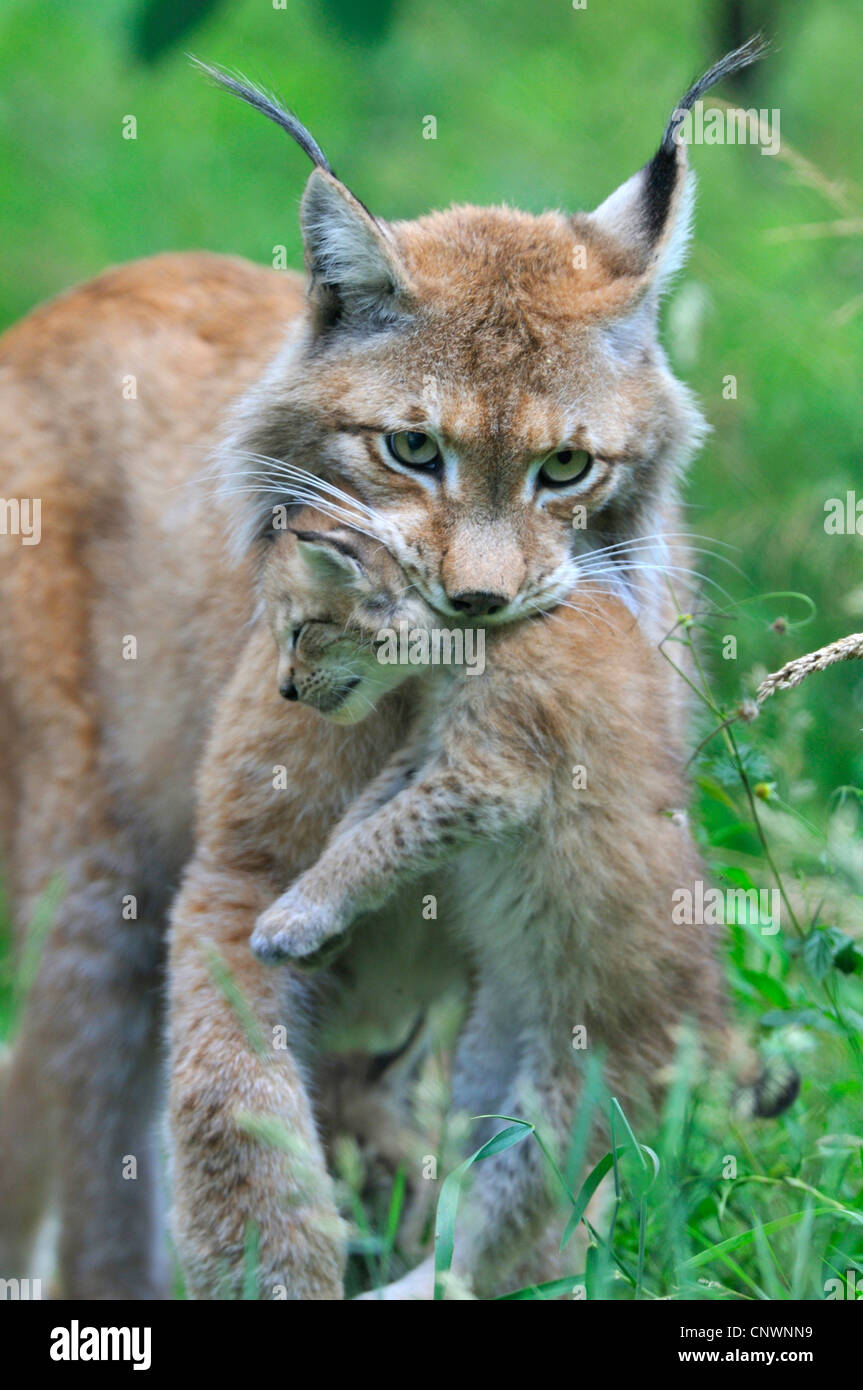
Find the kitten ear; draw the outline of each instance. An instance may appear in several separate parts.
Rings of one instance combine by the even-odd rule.
[[[585,220],[612,243],[619,272],[658,288],[684,263],[691,228],[694,188],[694,177],[689,168],[680,126],[696,101],[720,80],[751,64],[762,56],[768,46],[757,34],[740,48],[724,56],[696,81],[685,94],[669,119],[658,151],[648,163],[614,192]]]
[[[319,311],[323,326],[331,326],[342,317],[365,320],[382,325],[396,321],[402,311],[405,283],[396,248],[388,231],[331,172],[318,167],[311,174],[302,200],[300,218],[311,285],[311,296]]]
[[[378,327],[395,321],[401,314],[401,300],[406,288],[406,276],[390,231],[377,220],[334,174],[322,148],[298,118],[267,91],[224,69],[191,60],[213,81],[277,124],[299,145],[316,166],[306,187],[301,206],[301,223],[311,284],[310,291],[319,330],[332,327],[342,319],[363,320]]]
[[[322,584],[336,582],[343,585],[348,581],[354,581],[362,575],[362,568],[357,559],[341,546],[324,537],[319,537],[314,533],[297,534],[297,548],[309,571],[316,581]]]

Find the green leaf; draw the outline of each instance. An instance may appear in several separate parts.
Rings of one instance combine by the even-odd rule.
[[[715,779],[703,775],[696,777],[696,785],[708,796],[722,805],[727,809],[733,812],[737,809],[734,802],[725,790]]]
[[[634,1189],[640,1197],[652,1186],[659,1174],[661,1166],[658,1156],[654,1150],[638,1141],[618,1100],[614,1097],[611,1101],[613,1116],[615,1112],[625,1129],[631,1150],[638,1162],[639,1168],[637,1176],[631,1180]]]
[[[600,1296],[602,1279],[602,1258],[599,1246],[595,1243],[591,1243],[586,1249],[585,1272],[585,1281],[587,1300],[592,1302]]]
[[[759,993],[778,1008],[784,1010],[790,1008],[791,1001],[784,987],[776,980],[765,972],[754,971],[743,968],[739,970],[740,977],[745,980]]]
[[[822,1012],[817,1008],[808,1009],[772,1010],[760,1016],[759,1021],[760,1025],[767,1028],[789,1027],[793,1025],[814,1027],[818,1026],[823,1027],[825,1022]]]
[[[442,1185],[437,1207],[435,1230],[435,1300],[442,1300],[444,1296],[444,1282],[442,1277],[451,1269],[454,1247],[455,1225],[462,1185],[469,1170],[477,1162],[508,1149],[533,1133],[535,1127],[527,1122],[505,1116],[477,1116],[476,1119],[498,1119],[511,1120],[510,1125],[494,1136],[447,1176]]]
[[[386,1225],[385,1238],[387,1253],[391,1253],[394,1248],[404,1205],[407,1184],[405,1167],[403,1165],[398,1168],[394,1179]]]
[[[588,1175],[581,1187],[573,1205],[573,1208],[561,1239],[560,1250],[562,1251],[568,1243],[582,1219],[589,1202],[602,1180],[611,1169],[614,1161],[614,1154],[610,1151],[597,1163]],[[622,1155],[626,1150],[626,1146],[620,1146],[617,1150],[617,1156]]]
[[[736,886],[748,891],[757,888],[750,875],[745,869],[734,865],[717,866],[717,872],[723,879]]]
[[[474,1163],[503,1151],[517,1144],[529,1134],[533,1132],[534,1127],[526,1122],[518,1122],[506,1129],[502,1130],[478,1150],[469,1161]]]
[[[815,929],[808,935],[804,941],[801,954],[806,967],[816,980],[822,981],[827,975],[832,967],[833,955],[833,948],[827,933],[821,929]]]
[[[582,1086],[573,1120],[565,1167],[565,1181],[570,1194],[583,1169],[593,1129],[594,1113],[603,1092],[603,1063],[601,1055],[594,1051],[586,1056]]]
[[[834,966],[846,973],[853,973],[857,966],[857,949],[854,941],[837,927],[815,927],[803,941],[801,953],[805,965],[814,978],[820,981],[824,980]]]
[[[737,742],[740,764],[718,740],[704,756],[703,764],[711,772],[714,783],[723,788],[740,788],[740,769],[742,768],[751,783],[766,782],[772,780],[772,771],[770,763],[761,749],[749,744],[745,744],[738,738]]]

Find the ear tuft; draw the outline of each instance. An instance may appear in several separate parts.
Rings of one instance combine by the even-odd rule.
[[[308,130],[290,110],[282,105],[273,95],[240,75],[218,66],[205,64],[193,56],[188,54],[192,63],[202,71],[215,84],[230,92],[275,123],[293,139],[316,166],[332,173],[329,162],[317,142]]]
[[[756,33],[739,48],[725,55],[695,81],[685,94],[673,111],[666,126],[659,153],[670,153],[676,143],[676,133],[684,116],[705,93],[726,77],[730,76],[758,61],[769,51],[769,44],[760,33]]]

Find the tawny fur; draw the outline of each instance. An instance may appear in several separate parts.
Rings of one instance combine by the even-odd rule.
[[[472,1005],[454,1064],[454,1104],[469,1114],[525,1115],[539,1122],[561,1161],[573,1123],[580,1077],[572,1030],[586,1027],[589,1047],[605,1054],[609,1083],[634,1116],[662,1093],[687,1019],[715,1046],[722,1042],[723,1008],[714,932],[702,926],[674,926],[671,911],[675,890],[693,888],[703,872],[689,832],[672,813],[687,797],[663,659],[619,601],[605,597],[582,613],[564,606],[547,615],[490,631],[484,673],[465,667],[427,667],[422,675],[417,716],[404,744],[336,827],[323,854],[260,916],[251,942],[260,959],[315,961],[362,917],[383,906],[396,890],[435,870],[450,880],[449,929],[464,941],[471,966]],[[362,570],[333,550],[329,581],[310,546],[283,538],[268,566],[269,609],[278,614],[280,585],[291,607],[282,637],[303,699],[321,700],[309,672],[331,663],[342,681],[352,676],[349,700],[374,700],[374,614],[364,618],[364,589],[378,596],[392,625],[418,623],[417,604],[380,548],[360,536],[352,542]],[[525,1143],[481,1166],[457,1246],[455,1272],[482,1289],[499,1287],[509,1265],[526,1258],[552,1216],[542,1159]],[[333,624],[355,644],[353,658],[338,641],[321,642]],[[438,621],[430,609],[422,618],[429,629]],[[416,669],[405,663],[400,676],[409,680]]]
[[[63,893],[12,1060],[0,1129],[0,1272],[26,1273],[33,1235],[50,1194],[60,1204],[60,1287],[67,1296],[142,1298],[163,1292],[153,1135],[162,923],[177,884],[169,967],[170,1091],[176,1237],[191,1293],[216,1297],[243,1287],[249,1229],[257,1230],[265,1296],[340,1297],[343,1240],[315,1122],[308,1053],[401,1042],[428,1001],[466,973],[461,948],[418,916],[415,889],[389,900],[317,984],[275,973],[251,957],[247,940],[263,907],[321,854],[331,829],[402,743],[413,713],[410,687],[388,695],[362,725],[337,727],[277,696],[272,639],[257,608],[273,506],[310,500],[282,463],[335,483],[396,557],[418,592],[447,618],[465,591],[497,594],[499,624],[549,607],[577,587],[579,559],[600,545],[644,537],[638,572],[621,565],[607,579],[639,626],[630,646],[572,618],[554,640],[580,643],[574,666],[596,690],[597,720],[588,765],[613,766],[624,713],[652,749],[663,780],[680,762],[681,721],[668,718],[677,688],[641,664],[673,614],[663,575],[676,550],[676,479],[699,435],[700,418],[655,341],[656,292],[678,257],[688,188],[684,157],[672,153],[646,218],[651,167],[596,213],[572,218],[465,207],[389,227],[372,219],[332,176],[316,168],[302,204],[311,293],[295,277],[208,255],[168,256],[113,270],[35,312],[0,341],[0,408],[5,424],[0,492],[43,501],[41,545],[0,537],[0,706],[7,759],[0,808],[3,861],[21,934],[56,876]],[[619,937],[644,952],[642,983],[660,978],[671,949],[626,891],[631,849],[650,851],[635,813],[607,846],[614,921],[590,970],[591,996],[624,973],[609,944]],[[386,432],[412,427],[436,432],[454,465],[444,487],[392,468],[381,441]],[[595,453],[596,469],[579,496],[536,495],[524,484],[529,463],[565,444]],[[623,992],[620,1066],[645,1046],[631,990]],[[287,1148],[260,1137],[249,1116],[275,1116],[291,1139]],[[675,957],[661,983],[691,987],[691,962]],[[623,808],[632,801],[631,767],[612,767]],[[633,661],[645,704],[624,708]],[[587,530],[573,529],[573,502],[586,507]],[[289,1047],[274,1046],[273,1027],[286,1020]],[[125,1156],[138,1158],[137,1180],[122,1180]],[[273,788],[274,765],[287,768],[286,791]],[[218,485],[201,471],[217,455]]]

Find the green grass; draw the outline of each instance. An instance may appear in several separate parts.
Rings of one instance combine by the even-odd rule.
[[[293,0],[284,12],[254,0],[223,5],[153,63],[135,56],[140,0],[79,0],[67,7],[6,0],[0,20],[0,236],[6,273],[0,282],[0,328],[46,297],[114,263],[161,250],[206,247],[269,263],[277,244],[299,265],[297,206],[306,170],[302,157],[272,127],[206,86],[181,51],[240,67],[281,91],[308,122],[345,180],[381,216],[410,216],[451,201],[510,202],[531,209],[593,206],[651,154],[668,111],[691,76],[721,51],[717,6],[685,0],[631,0],[626,6],[549,4],[526,10],[519,0],[488,0],[481,7],[401,0],[383,33],[358,21],[371,7]],[[664,312],[671,361],[699,395],[713,431],[691,474],[686,493],[691,530],[713,537],[737,568],[701,557],[726,596],[707,586],[694,614],[708,682],[699,739],[750,696],[766,670],[863,625],[863,536],[825,534],[824,503],[862,485],[859,369],[863,348],[863,238],[853,234],[776,239],[777,230],[863,216],[863,149],[856,112],[863,11],[840,0],[783,7],[775,18],[776,51],[732,99],[781,111],[783,154],[771,159],[748,147],[696,148],[699,194],[693,256]],[[695,763],[694,824],[717,883],[773,887],[777,869],[788,898],[781,934],[770,938],[742,922],[727,924],[724,947],[735,1016],[765,1046],[793,1056],[804,1078],[801,1099],[780,1120],[729,1124],[727,1097],[683,1075],[655,1132],[637,1137],[656,1152],[660,1172],[647,1188],[632,1144],[617,1160],[620,1201],[612,1233],[598,1236],[587,1269],[571,1268],[591,1297],[825,1297],[825,1281],[861,1267],[863,1101],[859,1038],[863,1012],[860,801],[863,784],[863,666],[850,662],[771,700],[757,721],[709,739]],[[398,1270],[407,1208],[400,1183],[365,1211],[355,1156],[345,1160],[344,1203],[356,1226],[362,1281],[369,1284]],[[563,1233],[581,1178],[569,1172],[560,1217]],[[7,987],[0,1008],[7,1032],[17,1002]],[[121,139],[125,115],[138,118],[138,140]],[[421,138],[426,114],[438,117],[438,140]],[[737,378],[736,399],[722,395],[728,375]],[[737,1178],[723,1177],[727,1155],[737,1160]]]

